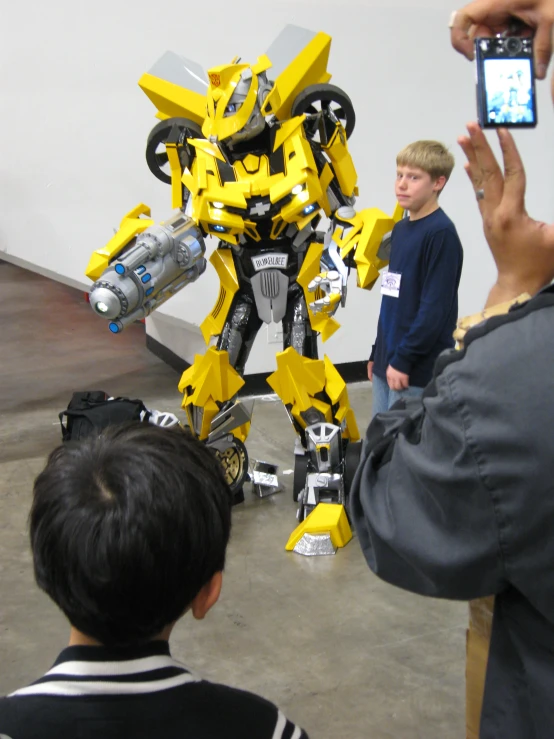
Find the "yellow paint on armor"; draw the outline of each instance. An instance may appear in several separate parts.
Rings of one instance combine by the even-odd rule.
[[[154,221],[149,218],[142,218],[139,216],[151,216],[151,209],[146,205],[141,203],[125,215],[122,220],[118,231],[104,247],[93,252],[86,270],[86,276],[93,281],[99,280],[103,273],[113,259],[138,235],[154,224]]]
[[[251,68],[248,64],[230,64],[211,68],[208,72],[210,84],[207,90],[208,108],[208,114],[202,125],[202,132],[205,138],[216,137],[220,142],[245,128],[248,122],[257,102],[259,83],[257,75],[252,73]],[[237,86],[241,81],[242,75],[250,70],[251,81],[247,92],[241,104],[235,112],[231,113],[228,107]],[[216,104],[211,105],[210,101]]]
[[[171,172],[172,209],[182,208],[183,204],[182,175],[182,171],[178,148],[174,142],[170,144],[166,142],[166,150]]]
[[[397,206],[392,218],[378,208],[364,209],[348,219],[337,218],[337,225],[333,237],[339,248],[341,257],[344,259],[355,248],[354,260],[356,264],[358,286],[364,289],[371,289],[379,276],[379,270],[386,266],[387,260],[380,259],[377,255],[384,236],[391,231],[395,224],[402,216],[403,210]]]
[[[198,157],[195,159],[196,169],[196,174],[198,186],[199,191],[204,190],[208,187],[207,163],[205,157]],[[194,170],[194,164],[193,166],[193,172]]]
[[[344,128],[338,122],[336,130],[328,145],[322,147],[330,159],[339,185],[342,192],[349,197],[353,196],[357,181],[357,174],[353,160],[347,146],[346,134]]]
[[[214,267],[220,281],[220,290],[218,299],[212,311],[205,319],[200,328],[207,345],[211,337],[219,335],[222,331],[235,295],[239,287],[238,278],[230,249],[220,249],[213,252],[210,258],[210,262]]]
[[[347,386],[344,380],[329,358],[324,356],[326,380],[325,390],[330,399],[333,406],[339,405],[339,407],[335,414],[336,421],[343,429],[342,437],[354,441],[358,441],[360,436],[354,412],[350,404],[347,390]]]
[[[300,523],[292,533],[285,547],[286,551],[292,551],[305,534],[318,535],[329,534],[334,547],[341,548],[347,545],[353,537],[352,532],[344,506],[337,504],[319,503],[306,519]]]
[[[298,283],[303,289],[307,305],[311,328],[321,333],[322,340],[326,342],[341,325],[333,318],[324,314],[314,314],[309,307],[309,304],[316,300],[316,294],[309,292],[308,287],[309,283],[320,273],[320,262],[323,249],[323,245],[314,242],[309,247],[297,279]]]
[[[304,135],[302,130],[302,135],[298,134],[291,138],[291,142],[294,147],[296,161],[292,160],[293,166],[298,169],[310,169],[315,172],[317,172],[315,161],[311,147]]]
[[[319,180],[322,194],[321,196],[320,203],[327,217],[331,217],[331,209],[327,194],[327,190],[334,178],[334,174],[329,164],[326,164],[321,173]]]
[[[219,411],[220,407],[218,403],[222,403],[233,398],[244,384],[244,381],[229,362],[229,354],[225,351],[219,351],[214,347],[210,347],[204,355],[196,355],[192,366],[183,373],[178,388],[184,395],[182,406],[187,412],[190,424],[192,420],[192,406],[203,409],[202,429],[198,435],[200,439],[206,439],[209,433],[212,420]]]
[[[218,146],[206,140],[202,139],[188,139],[187,143],[194,147],[197,151],[197,152],[201,151],[209,156],[220,160],[221,161],[226,161],[220,150]]]
[[[310,85],[329,82],[331,76],[327,71],[327,66],[331,42],[331,36],[319,31],[274,81],[274,87],[267,97],[262,108],[263,115],[273,114],[280,120],[285,120],[291,117],[291,110],[293,102],[300,92]]]
[[[322,392],[325,386],[325,366],[323,360],[316,360],[301,356],[294,348],[290,347],[276,355],[277,363],[277,370],[266,379],[268,383],[286,406],[288,406],[293,417],[302,428],[306,428],[307,424],[301,414],[311,409],[315,409],[322,414],[327,422],[332,423],[332,410],[330,405],[325,401],[315,398],[316,394]]]
[[[272,67],[272,63],[270,59],[265,54],[258,57],[256,64],[252,65],[252,69],[255,74],[260,74],[266,71]]]
[[[273,151],[276,152],[284,143],[287,139],[291,138],[298,128],[302,125],[305,120],[305,115],[297,116],[283,123],[279,128],[276,133]]]
[[[182,178],[182,182],[185,186],[191,193],[193,196],[197,196],[199,191],[198,186],[198,182],[197,180],[188,168],[185,168]]]
[[[184,117],[201,126],[206,116],[206,100],[205,96],[149,74],[145,73],[140,79],[138,84],[155,106],[159,112],[157,117],[164,119],[170,117]]]

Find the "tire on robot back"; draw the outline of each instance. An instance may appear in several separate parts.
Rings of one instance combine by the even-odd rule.
[[[318,111],[313,104],[319,102],[322,108],[334,103],[340,106],[337,110],[333,111],[340,121],[345,129],[346,137],[349,138],[354,130],[356,119],[354,108],[351,100],[347,94],[340,88],[334,85],[328,84],[317,84],[308,86],[295,98],[291,110],[291,117],[299,116],[305,113],[313,113]]]

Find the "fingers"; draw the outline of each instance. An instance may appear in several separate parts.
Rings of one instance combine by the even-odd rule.
[[[482,189],[482,175],[471,140],[467,137],[459,137],[458,143],[462,149],[468,161],[464,165],[464,169],[470,181],[475,193]],[[477,200],[481,214],[483,214],[483,202],[482,198]]]
[[[451,30],[451,41],[452,45],[457,51],[465,56],[468,60],[472,61],[474,58],[474,46],[473,39],[469,34],[471,23],[467,28],[457,27],[453,27]]]
[[[451,21],[451,42],[454,48],[470,60],[474,60],[474,39],[483,36],[492,36],[507,29],[510,16],[508,12],[498,8],[497,0],[476,0],[453,14]]]
[[[545,79],[552,52],[552,36],[553,22],[551,13],[545,13],[550,17],[544,18],[543,11],[538,9],[536,0],[510,0],[500,3],[496,0],[475,0],[453,14],[451,21],[451,42],[454,48],[472,61],[474,57],[474,39],[483,36],[493,37],[497,34],[507,32],[512,35],[527,35],[534,30],[535,62],[537,79]],[[518,21],[521,27],[514,31],[513,27]]]
[[[340,295],[334,294],[330,294],[309,304],[309,307],[314,314],[323,313],[334,313],[338,306],[337,304],[340,300]]]
[[[482,176],[473,145],[470,138],[463,136],[458,139],[458,143],[462,149],[467,159],[467,163],[464,167],[466,172],[475,188],[476,189],[480,188],[482,184]]]
[[[323,289],[323,287],[322,283],[324,279],[321,275],[317,275],[313,280],[312,279],[308,285],[308,291],[311,292],[315,292],[318,287]]]
[[[331,271],[319,274],[308,284],[308,292],[314,292],[318,287],[326,293],[334,292],[340,292],[340,288],[341,282],[339,273],[332,269]]]
[[[534,41],[534,46],[536,73],[537,79],[543,79],[546,77],[549,63],[552,55],[552,32],[553,24],[549,21],[542,21],[537,28]]]
[[[467,127],[474,156],[469,163],[473,173],[475,170],[475,165],[478,169],[479,177],[481,187],[485,192],[485,198],[488,204],[495,205],[499,203],[502,197],[503,191],[503,176],[502,171],[488,142],[484,133],[477,123],[470,123]]]
[[[525,207],[525,200],[526,178],[524,166],[512,135],[505,129],[499,129],[497,133],[502,151],[504,164],[504,201],[509,207],[511,211],[516,212],[524,211]]]
[[[403,390],[408,388],[409,386],[408,385],[404,385],[401,381],[397,379],[392,379],[394,380],[389,381],[389,388],[397,392],[401,392]]]

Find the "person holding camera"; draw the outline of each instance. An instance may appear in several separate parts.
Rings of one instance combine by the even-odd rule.
[[[360,464],[350,491],[351,515],[368,565],[379,577],[399,587],[427,596],[465,600],[496,595],[480,733],[480,739],[550,739],[554,734],[554,498],[552,419],[554,415],[554,286],[554,226],[530,218],[525,207],[525,170],[511,134],[503,128],[498,131],[504,166],[500,167],[479,125],[468,124],[468,135],[459,139],[468,162],[465,167],[472,184],[498,274],[483,312],[471,320],[460,351],[445,352],[437,359],[432,380],[420,399],[401,400],[391,411],[374,419],[368,428]],[[536,76],[544,79],[551,54],[554,0],[477,0],[457,12],[451,22],[453,46],[472,59],[474,38],[508,31],[515,17],[535,33]]]
[[[307,739],[307,735],[271,703],[254,694],[205,681],[171,656],[168,641],[176,622],[189,611],[195,619],[203,619],[219,598],[231,520],[231,497],[219,464],[206,446],[180,427],[164,428],[138,422],[115,426],[75,442],[70,440],[53,452],[36,481],[30,518],[31,545],[37,583],[66,615],[71,625],[69,646],[61,652],[51,669],[42,678],[0,700],[0,736],[15,739],[53,738],[138,739],[228,738]]]

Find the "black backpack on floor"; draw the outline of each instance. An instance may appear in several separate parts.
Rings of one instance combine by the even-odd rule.
[[[67,409],[59,414],[63,441],[80,440],[95,432],[99,432],[110,425],[139,420],[148,421],[150,414],[141,400],[121,397],[110,399],[106,393],[101,391],[74,392]],[[140,417],[144,411],[144,416]],[[64,417],[66,421],[64,426]]]

